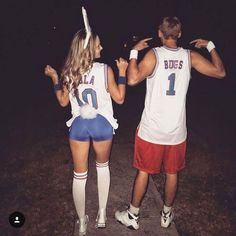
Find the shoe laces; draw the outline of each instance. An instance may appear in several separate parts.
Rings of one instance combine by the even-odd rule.
[[[133,219],[137,221],[138,221],[139,217],[139,215],[136,215],[132,213],[128,210],[127,209],[129,219]]]
[[[161,213],[163,217],[165,220],[169,217],[171,216],[172,212],[173,211],[164,212],[162,209],[162,213]]]

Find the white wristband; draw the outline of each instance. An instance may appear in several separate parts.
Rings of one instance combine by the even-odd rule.
[[[133,49],[130,51],[130,55],[129,59],[137,59],[138,57],[138,50]]]
[[[211,50],[215,48],[215,46],[213,42],[211,41],[209,41],[206,47],[209,53],[211,52]]]

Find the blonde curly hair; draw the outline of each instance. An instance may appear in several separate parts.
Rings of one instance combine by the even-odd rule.
[[[93,32],[89,40],[87,47],[84,50],[84,45],[86,36],[86,32],[84,28],[75,34],[71,43],[68,55],[67,56],[63,67],[62,70],[60,78],[61,80],[61,84],[66,87],[69,91],[77,91],[78,86],[80,82],[82,75],[87,72],[91,70],[93,63],[94,58],[95,60],[95,44],[96,38],[99,36]]]

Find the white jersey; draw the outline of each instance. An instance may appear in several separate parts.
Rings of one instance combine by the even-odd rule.
[[[171,145],[178,144],[184,141],[187,135],[186,122],[186,96],[191,75],[191,70],[190,51],[182,48],[173,49],[163,46],[159,47],[153,48],[156,58],[157,63],[153,72],[146,80],[146,89],[145,106],[142,115],[141,121],[140,121],[138,134],[142,139],[152,143]]]
[[[81,81],[78,87],[78,96],[75,96],[73,92],[70,93],[69,96],[71,107],[72,118],[66,122],[67,126],[70,127],[73,121],[76,117],[80,115],[80,107],[88,102],[92,107],[96,109],[97,113],[103,116],[107,119],[114,129],[118,128],[117,120],[113,116],[113,110],[111,97],[108,91],[107,82],[107,65],[102,63],[93,63],[92,68],[89,73],[85,73],[82,77]]]

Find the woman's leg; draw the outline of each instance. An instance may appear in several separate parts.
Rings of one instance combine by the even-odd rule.
[[[73,198],[77,214],[81,222],[85,219],[85,187],[87,179],[88,163],[88,156],[90,143],[89,141],[83,142],[70,139],[70,146],[72,154],[74,166],[74,175],[72,187]]]
[[[105,141],[101,141],[97,142],[93,141],[93,145],[96,155],[96,160],[97,180],[98,192],[99,204],[99,208],[97,220],[97,227],[101,228],[105,227],[106,217],[106,207],[108,198],[110,183],[109,159],[112,142],[112,140],[109,140]]]

